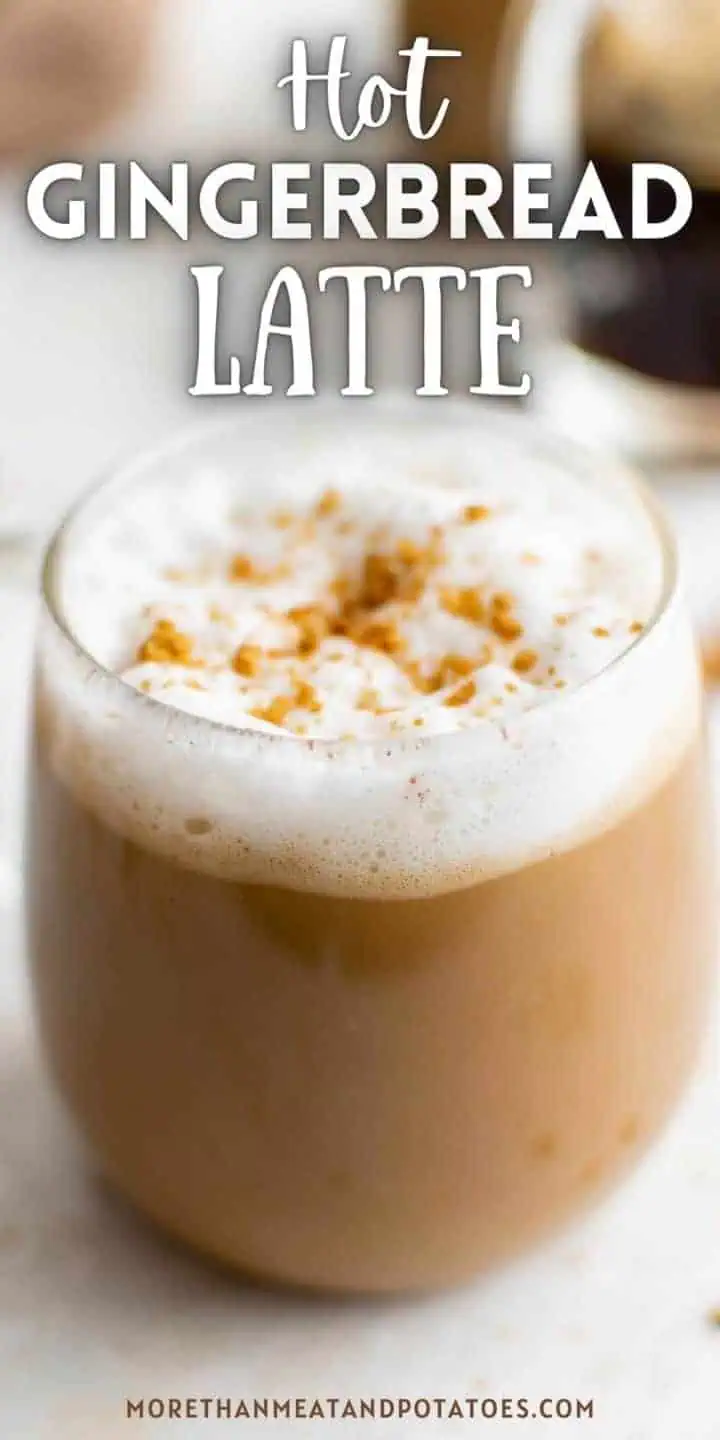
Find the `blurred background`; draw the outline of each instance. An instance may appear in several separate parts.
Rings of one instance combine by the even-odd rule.
[[[274,87],[287,68],[299,7],[286,0],[259,8],[228,0],[122,0],[107,6],[91,0],[4,0],[0,8],[0,436],[0,496],[5,518],[51,520],[81,486],[121,454],[198,417],[198,406],[185,395],[190,381],[191,290],[186,267],[214,258],[207,243],[185,246],[165,234],[142,246],[89,240],[63,246],[35,235],[25,217],[23,198],[28,176],[38,165],[60,158],[133,158],[152,166],[183,158],[206,166],[226,158],[287,158],[295,140],[287,121],[287,102]],[[389,51],[392,7],[341,0],[333,6],[332,27],[352,35],[359,63],[370,68]],[[241,304],[256,323],[259,275],[269,274],[275,259],[261,241],[238,250],[227,245],[219,258],[237,269]],[[327,6],[320,0],[303,7],[303,31],[322,38],[327,32]],[[320,136],[300,137],[308,154],[323,143]]]

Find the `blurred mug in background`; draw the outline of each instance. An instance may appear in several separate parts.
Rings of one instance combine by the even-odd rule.
[[[501,140],[495,120],[494,103],[498,63],[512,0],[405,0],[402,40],[409,45],[416,36],[428,36],[436,48],[462,50],[463,60],[437,61],[429,68],[426,89],[429,110],[433,111],[448,96],[451,104],[445,124],[430,146],[424,146],[432,163],[492,159],[497,154]]]
[[[544,158],[576,171],[590,159],[595,163],[624,235],[630,230],[632,164],[657,161],[679,167],[694,187],[694,213],[685,229],[669,239],[607,240],[596,235],[558,248],[559,327],[538,376],[539,399],[554,419],[584,436],[617,446],[652,466],[692,462],[720,455],[720,171],[720,11],[712,0],[519,0],[506,72],[511,124],[508,139],[513,158]],[[650,218],[661,219],[668,213],[667,196],[659,192]]]
[[[115,0],[109,5],[96,0],[4,0],[0,7],[0,162],[25,163],[33,159],[59,155],[63,147],[91,136],[132,100],[142,82],[151,46],[154,19],[159,8],[159,0]]]
[[[585,151],[596,163],[622,227],[631,214],[631,162],[663,160],[680,168],[694,185],[694,213],[688,227],[670,240],[584,246],[574,288],[574,338],[587,352],[652,379],[704,395],[716,407],[716,444],[720,443],[720,135],[720,11],[715,0],[619,0],[602,15],[588,43],[583,62],[583,112]]]
[[[647,161],[672,163],[688,174],[696,198],[690,226],[671,240],[607,241],[595,236],[558,248],[554,267],[540,251],[535,262],[545,265],[542,292],[553,297],[546,311],[553,319],[536,372],[538,402],[557,422],[654,463],[720,456],[720,19],[716,0],[460,0],[405,0],[403,38],[427,33],[436,45],[462,51],[463,59],[436,62],[429,72],[430,100],[452,99],[447,121],[431,146],[424,147],[431,162],[531,158],[552,160],[569,173],[594,160],[624,232],[630,227],[632,162]],[[668,197],[658,194],[659,218]]]

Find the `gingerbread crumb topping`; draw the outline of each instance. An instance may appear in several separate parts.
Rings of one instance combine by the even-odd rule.
[[[182,666],[191,666],[202,663],[193,657],[193,642],[191,638],[179,630],[171,620],[158,620],[155,625],[151,634],[137,651],[137,659],[139,663],[170,663]]]
[[[232,668],[235,673],[246,678],[252,678],[256,676],[262,663],[263,653],[259,646],[248,644],[243,644],[235,652],[232,658]]]
[[[525,675],[534,669],[538,662],[539,657],[535,651],[529,649],[520,652],[516,654],[512,662],[512,667],[515,672],[520,675]]]
[[[472,679],[468,679],[467,681],[446,698],[444,702],[445,706],[452,708],[462,706],[474,699],[477,693],[477,688],[475,683]]]
[[[517,593],[489,580],[482,550],[476,563],[477,540],[464,529],[491,521],[494,512],[484,503],[457,504],[444,525],[428,524],[424,530],[393,537],[390,525],[363,530],[362,517],[348,515],[341,490],[331,487],[299,512],[289,507],[269,512],[262,523],[275,534],[262,562],[248,547],[194,567],[192,573],[164,571],[181,585],[211,589],[194,638],[170,618],[153,619],[154,606],[145,607],[151,632],[137,651],[137,662],[187,667],[205,665],[207,676],[224,671],[237,677],[238,699],[257,720],[301,734],[314,732],[309,720],[325,709],[326,665],[348,663],[353,683],[342,691],[341,705],[358,715],[388,717],[389,729],[430,725],[432,705],[408,717],[407,709],[426,697],[452,710],[475,704],[467,717],[476,720],[496,714],[516,695],[520,706],[532,690],[565,689],[563,636],[552,639],[540,628],[526,634],[525,618],[533,613],[533,576],[525,569]],[[579,647],[590,636],[616,643],[620,634],[640,635],[645,624],[618,613],[607,626],[586,617],[583,593],[577,596],[572,585],[555,591],[555,605],[567,604],[568,610],[539,616],[544,626],[577,627]],[[539,530],[536,551],[532,530],[509,558],[522,568],[542,565],[543,530]],[[308,599],[291,604],[282,594],[241,597],[217,586],[266,586],[287,579],[289,595]],[[326,552],[319,567],[312,556],[305,588],[302,556],[320,543],[337,547],[338,558],[330,574]],[[480,672],[497,664],[497,683]],[[159,685],[143,676],[138,686],[149,691]],[[427,620],[427,646],[416,637]],[[206,688],[188,678],[183,687]],[[343,544],[339,537],[353,534],[358,538]],[[480,574],[481,583],[461,583]],[[207,622],[222,629],[208,631]]]

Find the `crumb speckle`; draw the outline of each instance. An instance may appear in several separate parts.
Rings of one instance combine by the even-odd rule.
[[[208,525],[198,509],[194,526],[178,527],[177,564],[166,553],[126,617],[131,639],[119,672],[138,689],[164,703],[244,728],[280,729],[304,740],[412,734],[420,747],[429,736],[490,724],[506,736],[504,721],[553,700],[554,692],[578,686],[629,645],[645,626],[647,586],[628,586],[623,561],[624,529],[604,531],[591,514],[566,513],[550,485],[546,504],[526,504],[527,489],[505,474],[465,486],[422,483],[409,500],[369,473],[355,490],[342,474],[342,458],[311,491],[267,484],[267,505],[239,501],[231,490]],[[557,527],[568,521],[570,542],[558,546]]]

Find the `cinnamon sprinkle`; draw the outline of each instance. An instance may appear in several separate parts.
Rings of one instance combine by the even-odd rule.
[[[211,621],[228,627],[230,633],[210,642],[209,661],[194,658],[194,641],[168,620],[159,620],[137,654],[137,660],[187,666],[208,664],[211,669],[229,668],[245,681],[252,681],[274,662],[275,685],[283,691],[251,712],[257,718],[281,728],[295,709],[316,716],[324,708],[319,693],[296,662],[312,661],[328,640],[340,639],[342,649],[322,648],[322,661],[343,661],[342,642],[376,652],[395,661],[401,684],[409,683],[418,696],[439,696],[438,702],[452,708],[466,705],[478,696],[479,670],[495,661],[541,689],[564,689],[567,681],[556,679],[557,666],[540,664],[540,653],[526,645],[524,624],[518,617],[519,599],[509,590],[492,591],[490,585],[446,584],[432,573],[444,562],[448,526],[433,525],[419,538],[391,538],[381,525],[368,535],[365,555],[349,547],[347,564],[323,585],[322,593],[288,609],[259,605],[260,614],[272,622],[267,646],[245,642],[232,651],[232,627],[238,624],[231,605],[208,604],[205,613]],[[427,606],[437,605],[449,615],[481,630],[471,653],[443,652],[432,641],[427,653],[412,654],[412,608],[426,598],[418,619],[423,621]],[[304,543],[304,536],[319,534],[319,521],[337,516],[332,536],[356,527],[342,515],[343,494],[331,487],[310,503],[309,511],[278,510],[268,518],[277,530],[292,530],[291,541],[276,540],[278,547]],[[234,584],[265,584],[286,575],[303,583],[303,566],[296,575],[283,547],[280,564],[255,560],[249,553],[237,552],[227,564],[226,578]],[[355,708],[375,716],[399,714],[407,703],[383,708],[383,670],[374,689],[372,683],[356,693]],[[456,524],[475,525],[491,519],[491,509],[481,504],[460,505],[449,531],[457,539]],[[506,703],[497,695],[489,699],[482,695],[471,713],[479,718]],[[540,565],[541,555],[517,547],[515,564]],[[497,690],[508,697],[526,688],[501,678]],[[578,617],[571,613],[553,615],[554,624],[562,628]],[[720,647],[707,663],[720,682]],[[610,639],[617,632],[598,625],[591,633],[599,639]],[[629,635],[638,635],[646,627],[639,621],[626,623]],[[422,727],[425,718],[404,716],[406,722]],[[212,663],[216,649],[224,653],[220,665]],[[559,636],[550,650],[563,652]],[[241,698],[250,687],[237,686]],[[453,638],[454,626],[443,626]],[[312,677],[315,664],[305,671]]]
[[[232,658],[232,668],[235,673],[246,678],[252,678],[257,675],[263,656],[261,648],[256,645],[248,644],[243,644],[235,652]]]
[[[320,604],[291,608],[286,617],[295,624],[299,632],[297,647],[297,654],[302,657],[308,657],[314,654],[323,640],[327,637],[331,630],[331,618]]]
[[[418,602],[425,589],[433,559],[429,550],[423,550],[412,541],[400,541],[394,554],[369,553],[365,559],[360,587],[353,601],[356,607],[363,610],[373,610],[394,602]]]
[[[469,679],[449,696],[445,699],[444,703],[445,707],[454,708],[462,706],[474,699],[477,693],[477,689],[474,681]]]
[[[514,603],[513,597],[505,592],[500,592],[493,595],[490,604],[490,626],[496,636],[506,642],[511,643],[521,638],[525,632],[522,625],[512,614]]]
[[[321,497],[315,508],[315,516],[318,518],[326,518],[336,514],[340,507],[341,503],[341,497],[339,491],[332,489],[328,489]]]
[[[295,702],[297,708],[305,710],[312,714],[318,714],[322,712],[323,705],[319,698],[315,687],[303,680],[296,681]]]
[[[394,622],[370,621],[348,631],[350,636],[356,643],[378,651],[390,656],[395,656],[401,653],[405,647],[405,642]]]
[[[471,623],[484,624],[488,615],[479,590],[472,587],[444,587],[440,594],[440,603],[447,613]]]
[[[251,558],[243,554],[236,554],[230,562],[228,574],[230,580],[234,582],[244,582],[251,581],[257,578],[257,574],[255,565]]]
[[[357,699],[357,708],[362,711],[370,713],[377,713],[381,703],[381,698],[377,689],[367,688],[360,692]]]
[[[454,680],[472,675],[477,666],[473,660],[466,656],[450,653],[443,658],[426,684],[430,693],[436,693],[452,684]]]
[[[294,696],[277,696],[267,706],[254,708],[250,713],[257,719],[279,727],[283,726],[288,716],[296,706],[296,702]]]
[[[705,642],[702,647],[702,660],[705,682],[708,687],[720,686],[720,643],[713,643]]]
[[[173,621],[164,619],[157,621],[151,634],[137,651],[137,662],[142,663],[172,663],[183,666],[191,666],[201,664],[193,655],[193,643],[190,637],[178,630]]]
[[[527,674],[534,669],[538,662],[539,658],[537,652],[530,650],[525,650],[518,653],[514,658],[512,662],[512,667],[515,672],[520,675]]]
[[[494,634],[501,640],[511,643],[521,638],[525,632],[521,623],[510,615],[500,612],[491,615],[490,624]]]
[[[286,564],[280,564],[273,569],[263,569],[250,557],[245,554],[239,553],[233,557],[228,568],[228,579],[233,583],[254,583],[260,585],[267,585],[286,576],[289,572]]]

